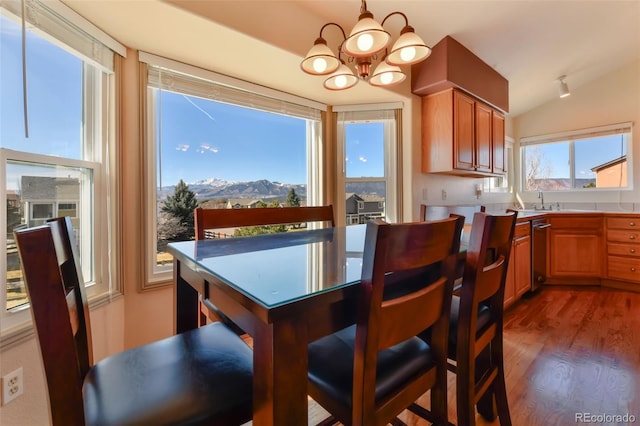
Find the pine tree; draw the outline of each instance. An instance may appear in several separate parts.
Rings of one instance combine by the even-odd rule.
[[[197,201],[194,192],[190,190],[187,184],[181,179],[174,189],[174,194],[166,199],[161,207],[161,211],[169,214],[180,220],[179,221],[180,225],[184,227],[184,231],[175,237],[177,239],[192,239],[194,236],[194,219],[193,212],[197,205]]]
[[[300,205],[300,199],[298,195],[296,193],[294,188],[291,188],[288,193],[287,197],[286,204],[289,207],[299,207]]]

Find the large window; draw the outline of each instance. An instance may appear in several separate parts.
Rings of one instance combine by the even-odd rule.
[[[210,208],[258,208],[264,206],[285,206],[295,202],[301,205],[316,205],[320,203],[320,110],[313,106],[324,107],[301,99],[278,99],[285,96],[272,91],[268,96],[260,93],[261,88],[151,55],[143,54],[140,59],[148,63],[147,119],[148,215],[157,219],[149,222],[147,246],[149,254],[147,272],[149,285],[160,285],[170,277],[172,258],[166,251],[166,243],[194,238],[192,211],[195,206]],[[236,230],[221,230],[220,236],[232,236]]]
[[[70,216],[77,235],[83,271],[90,300],[109,291],[107,251],[107,200],[105,159],[109,148],[109,88],[113,81],[113,51],[85,31],[103,34],[57,1],[42,3],[32,0],[25,0],[26,20],[24,41],[20,2],[3,2],[0,8],[0,90],[1,95],[0,134],[0,185],[5,206],[1,216],[0,244],[5,252],[1,262],[3,290],[0,298],[2,331],[28,321],[28,302],[13,234],[14,230],[41,225],[48,219],[59,216]]]
[[[342,204],[339,211],[344,210],[347,225],[366,223],[367,220],[378,218],[393,222],[398,221],[397,196],[398,192],[397,169],[398,150],[397,135],[397,113],[393,105],[377,105],[370,109],[360,106],[361,111],[348,111],[349,107],[337,108],[337,134],[341,160],[338,183],[344,192],[337,204]]]
[[[630,189],[632,181],[627,166],[631,161],[631,125],[627,123],[559,134],[521,139],[522,179],[524,191],[591,191],[603,189]]]

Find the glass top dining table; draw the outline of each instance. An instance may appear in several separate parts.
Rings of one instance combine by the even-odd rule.
[[[355,322],[356,297],[361,274],[366,224],[235,238],[169,243],[168,250],[174,257],[175,303],[174,315],[176,332],[182,332],[199,326],[199,298],[207,299],[253,338],[254,358],[254,425],[307,425],[307,345],[312,341],[336,331]]]
[[[313,296],[318,293],[333,290],[337,287],[359,283],[366,225],[354,225],[352,226],[259,235],[248,237],[180,242],[170,244],[171,250],[179,253],[196,264],[198,269],[214,276],[266,308],[274,308]]]

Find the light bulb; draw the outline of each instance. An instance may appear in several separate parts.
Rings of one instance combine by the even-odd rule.
[[[320,73],[324,72],[327,68],[327,61],[323,58],[315,58],[313,62],[313,68],[316,72]]]
[[[361,34],[357,39],[357,45],[360,50],[364,52],[364,51],[368,51],[373,45],[373,37],[369,34],[364,33],[366,34]]]
[[[402,48],[400,52],[400,56],[402,60],[408,62],[414,59],[416,55],[416,51],[415,47],[411,46],[403,48]]]
[[[340,75],[335,78],[335,86],[339,88],[341,88],[345,87],[347,83],[347,79],[346,76],[342,75]]]
[[[390,72],[384,72],[380,77],[380,79],[381,83],[386,85],[387,84],[391,83],[393,80],[393,74]]]

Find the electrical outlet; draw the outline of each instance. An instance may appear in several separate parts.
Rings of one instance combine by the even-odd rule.
[[[2,395],[3,405],[5,405],[13,400],[23,394],[24,389],[23,380],[23,368],[21,367],[7,374],[2,377]]]

